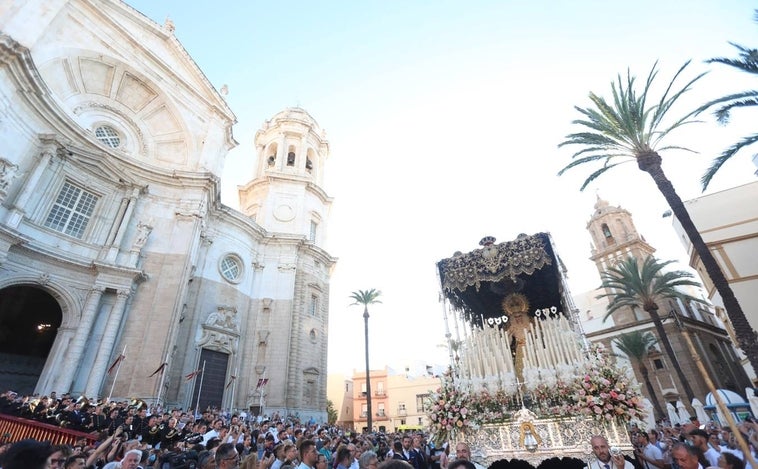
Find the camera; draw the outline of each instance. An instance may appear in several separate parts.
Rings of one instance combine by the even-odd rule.
[[[616,447],[610,447],[610,449],[609,451],[611,456],[618,456],[622,454],[622,452],[620,448]]]
[[[203,441],[203,435],[194,433],[189,435],[184,439],[185,442],[192,445],[197,444]]]
[[[191,458],[188,454],[180,452],[173,452],[165,454],[161,459],[161,469],[197,469],[197,463],[196,459]]]

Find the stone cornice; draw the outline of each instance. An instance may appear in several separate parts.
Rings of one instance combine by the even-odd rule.
[[[317,196],[323,205],[328,205],[332,204],[334,199],[328,195],[321,187],[313,182],[311,178],[292,174],[267,171],[266,176],[256,178],[242,185],[238,185],[238,191],[247,191],[259,185],[268,185],[278,181],[296,182],[304,185],[308,191]]]
[[[189,66],[196,76],[206,87],[206,94],[199,92],[194,86],[181,79],[175,82],[182,85],[183,90],[205,104],[228,123],[227,128],[227,143],[231,149],[239,144],[232,137],[231,126],[238,121],[236,116],[223,98],[213,86],[194,60],[174,35],[172,30],[163,28],[137,10],[129,6],[124,2],[111,2],[105,3],[92,0],[88,0],[90,13],[98,15],[112,27],[136,43],[141,43],[130,32],[119,24],[111,17],[103,12],[105,7],[112,8],[122,14],[130,16],[147,29],[151,30],[177,53]],[[170,65],[165,62],[156,54],[145,48],[144,53],[165,74],[179,78]],[[214,99],[208,99],[209,94]]]
[[[201,172],[178,170],[168,170],[122,156],[115,152],[109,151],[94,141],[93,136],[87,133],[68,116],[52,98],[52,94],[40,74],[28,49],[9,36],[0,33],[0,66],[5,66],[14,80],[16,87],[40,116],[44,116],[47,122],[59,133],[54,139],[56,144],[72,156],[76,155],[92,161],[102,162],[104,153],[109,155],[110,167],[121,175],[121,179],[142,180],[180,187],[207,187],[211,195],[220,192],[220,182],[218,176],[206,171]]]
[[[254,234],[254,239],[259,242],[269,235],[264,228],[259,225],[249,217],[238,211],[228,206],[219,203],[218,206],[211,208],[212,212],[217,212],[224,215],[224,222],[229,223],[239,228]]]
[[[628,248],[636,246],[640,247],[644,251],[651,253],[653,253],[657,250],[640,238],[632,238],[630,240],[601,249],[596,249],[597,253],[591,256],[589,260],[596,261],[599,259],[605,258],[618,251],[622,251]]]

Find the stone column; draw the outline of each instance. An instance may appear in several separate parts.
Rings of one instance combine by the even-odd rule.
[[[129,291],[119,290],[117,293],[117,298],[110,313],[102,339],[91,371],[89,376],[85,390],[85,395],[91,398],[98,397],[104,377],[106,373],[120,327],[122,319],[130,293]]]
[[[277,169],[281,171],[286,167],[286,162],[288,150],[286,146],[286,135],[284,132],[280,132],[280,139],[278,151],[277,164]]]
[[[62,392],[71,391],[71,387],[88,338],[91,332],[105,287],[96,285],[90,291],[86,300],[78,326],[64,359],[62,369],[54,388]]]
[[[112,244],[110,248],[106,259],[108,262],[115,263],[120,249],[120,245],[122,241],[133,214],[140,190],[138,188],[134,188],[130,197],[129,198],[127,209],[121,221]]]
[[[54,147],[47,147],[42,152],[37,162],[16,198],[11,209],[6,216],[6,224],[12,228],[16,228],[20,223],[25,213],[25,208],[28,204],[29,200],[36,189],[40,179],[55,153]]]

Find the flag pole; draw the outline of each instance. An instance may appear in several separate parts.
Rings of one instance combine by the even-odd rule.
[[[260,391],[260,395],[259,406],[260,410],[259,411],[259,415],[261,416],[265,415],[264,412],[264,393],[266,385],[267,384],[265,378],[263,378],[263,382]]]
[[[236,390],[236,378],[238,375],[239,364],[237,367],[237,371],[235,371],[235,375],[233,375],[233,379],[230,404],[229,410],[230,408],[230,414],[233,414],[233,410],[235,394]]]
[[[195,414],[197,415],[199,412],[199,403],[202,390],[203,381],[204,377],[204,372],[206,361],[204,359],[201,374],[200,385],[199,383],[198,394],[196,403]]]
[[[110,402],[115,385],[120,369],[122,363],[125,358],[126,344],[119,358],[119,360],[113,380],[111,388],[108,397],[108,402]]]
[[[165,370],[167,366],[167,357],[166,356],[166,360],[164,360],[161,366],[162,366],[161,375],[159,383],[158,395],[157,398],[157,404],[162,407],[162,401],[163,387],[165,380]]]

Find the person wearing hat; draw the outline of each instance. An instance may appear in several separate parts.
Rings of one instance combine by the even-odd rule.
[[[719,454],[712,448],[708,444],[708,438],[709,436],[707,432],[698,428],[689,431],[687,437],[692,442],[692,446],[698,450],[701,455],[698,459],[700,463],[703,467],[714,466],[718,466],[718,460]]]

